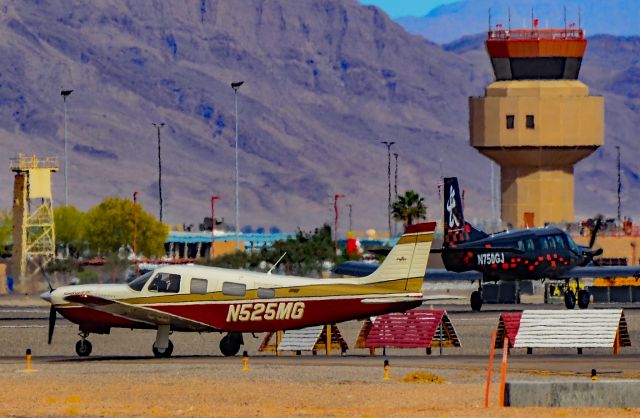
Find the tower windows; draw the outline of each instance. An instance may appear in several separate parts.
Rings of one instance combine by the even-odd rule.
[[[526,128],[529,129],[534,129],[535,127],[534,119],[534,115],[526,115]]]
[[[514,129],[514,125],[515,119],[514,115],[506,115],[506,129]]]

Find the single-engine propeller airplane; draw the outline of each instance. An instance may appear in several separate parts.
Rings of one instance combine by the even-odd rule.
[[[44,293],[40,296],[51,303],[49,322],[49,344],[52,340],[57,312],[79,326],[81,339],[75,344],[78,356],[88,356],[93,348],[87,338],[90,333],[108,334],[111,328],[158,329],[152,353],[157,357],[170,357],[174,347],[168,336],[174,331],[201,332],[226,332],[220,343],[220,351],[226,356],[234,356],[244,342],[242,333],[262,332],[303,328],[314,325],[334,323],[392,312],[402,312],[421,305],[425,300],[450,299],[446,296],[425,297],[421,290],[435,228],[435,222],[409,226],[382,264],[368,276],[360,278],[320,279],[286,276],[200,266],[165,266],[143,275],[127,284],[82,285],[64,286]]]
[[[470,303],[473,310],[480,311],[483,302],[482,293],[482,282],[553,279],[569,281],[587,277],[640,277],[640,266],[593,266],[593,258],[602,254],[602,249],[592,250],[600,225],[598,221],[594,227],[588,247],[577,245],[568,233],[556,227],[535,228],[506,231],[490,235],[475,228],[464,219],[457,177],[444,178],[444,242],[442,249],[432,249],[433,252],[440,252],[446,269],[431,269],[425,274],[426,279],[436,279],[478,281],[479,289],[471,294]],[[352,261],[340,265],[334,269],[335,273],[355,276],[363,276],[375,269],[375,265]],[[576,295],[568,286],[564,296],[566,308],[573,309],[577,301],[579,308],[587,309],[590,301],[590,293],[586,290],[579,290]]]

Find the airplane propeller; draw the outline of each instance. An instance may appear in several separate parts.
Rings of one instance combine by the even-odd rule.
[[[51,344],[56,322],[57,312],[55,307],[52,303],[50,307],[48,326],[48,344]],[[40,262],[40,269],[41,273],[47,282],[49,289],[48,291],[41,294],[41,298],[51,303],[51,293],[55,290],[52,285],[49,277],[46,273],[44,266]]]
[[[602,248],[595,250],[592,249],[595,243],[598,233],[602,226],[603,219],[602,215],[598,215],[595,219],[595,224],[591,229],[591,233],[588,247],[582,247],[582,251],[584,259],[580,266],[585,266],[592,262],[594,258],[604,253]]]

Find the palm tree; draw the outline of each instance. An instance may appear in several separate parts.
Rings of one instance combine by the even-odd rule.
[[[419,196],[414,190],[408,190],[401,196],[397,196],[397,200],[391,206],[393,218],[397,221],[402,221],[405,226],[412,225],[414,220],[425,219],[427,210],[427,207],[423,204],[424,198]]]

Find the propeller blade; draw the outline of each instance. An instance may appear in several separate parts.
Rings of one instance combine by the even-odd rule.
[[[591,232],[591,235],[589,243],[589,248],[592,248],[596,240],[597,236],[597,234],[602,225],[602,217],[601,215],[596,218],[596,222]]]
[[[54,331],[57,314],[57,312],[54,306],[52,305],[50,309],[49,319],[48,338],[48,344],[51,344]]]

